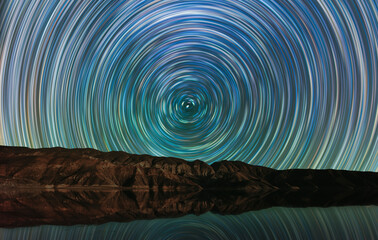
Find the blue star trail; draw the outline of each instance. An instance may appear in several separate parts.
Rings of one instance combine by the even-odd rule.
[[[105,151],[125,151],[129,153],[179,157],[188,160],[200,159],[209,163],[219,160],[236,160],[278,169],[297,168],[324,168],[378,171],[378,4],[375,0],[307,1],[221,1],[217,0],[117,1],[5,1],[0,2],[0,144],[12,146],[42,147],[93,148]]]

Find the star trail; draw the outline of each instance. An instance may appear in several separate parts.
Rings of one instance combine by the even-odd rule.
[[[129,153],[179,157],[188,160],[200,159],[209,163],[220,160],[233,160],[280,169],[295,168],[326,168],[369,171],[378,171],[378,4],[376,0],[248,1],[191,0],[131,1],[6,1],[0,3],[0,144],[12,146],[42,147],[93,148],[104,151],[125,151]]]

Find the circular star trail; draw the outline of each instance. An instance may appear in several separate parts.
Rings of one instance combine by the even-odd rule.
[[[378,65],[378,7],[376,1],[268,1],[220,1],[214,0],[192,1],[155,1],[4,1],[0,7],[0,144],[33,147],[47,147],[58,146],[70,148],[90,147],[104,151],[124,151],[132,153],[179,157],[188,160],[200,159],[209,163],[219,160],[234,160],[281,169],[290,168],[325,168],[378,171]]]

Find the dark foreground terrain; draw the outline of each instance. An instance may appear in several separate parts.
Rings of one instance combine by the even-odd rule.
[[[0,146],[0,227],[27,226],[45,224],[69,225],[78,224],[94,224],[112,221],[127,221],[165,217],[177,217],[189,214],[201,214],[209,211],[220,214],[236,214],[276,206],[292,207],[366,205],[378,205],[378,173],[331,170],[316,170],[306,169],[276,170],[235,161],[221,161],[209,165],[200,161],[188,162],[181,159],[128,154],[123,152],[102,152],[91,149],[65,149],[61,148],[39,149]]]

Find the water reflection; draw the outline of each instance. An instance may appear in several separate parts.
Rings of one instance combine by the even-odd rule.
[[[337,189],[331,189],[332,191],[286,191],[263,192],[227,191],[172,192],[160,191],[141,191],[93,190],[89,191],[55,190],[21,190],[17,189],[8,191],[0,191],[0,227],[21,227],[41,225],[52,225],[101,224],[109,222],[128,222],[136,220],[145,220],[159,218],[176,218],[190,214],[199,215],[209,212],[225,215],[232,215],[274,207],[318,207],[362,205],[378,205],[377,191],[337,191]]]
[[[235,215],[224,216],[208,212],[200,216],[188,215],[179,218],[146,220],[139,220],[126,223],[117,223],[113,222],[100,225],[49,226],[49,225],[8,229],[0,228],[0,239],[7,239],[101,239],[217,239],[378,239],[378,206],[353,206],[351,207],[309,208],[289,208],[277,207]]]

